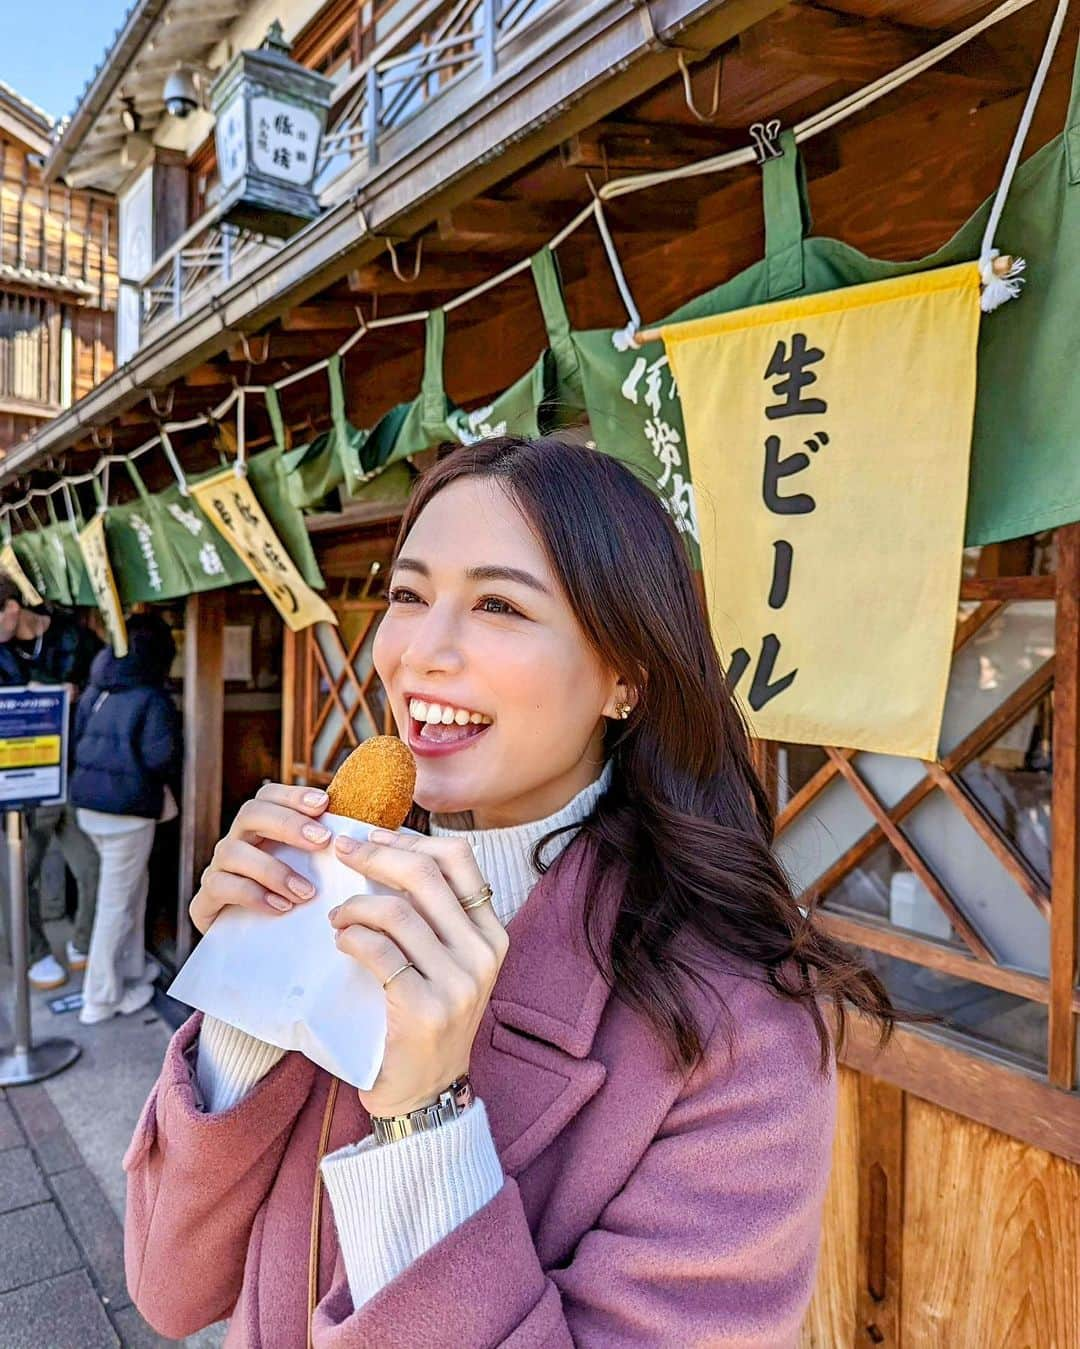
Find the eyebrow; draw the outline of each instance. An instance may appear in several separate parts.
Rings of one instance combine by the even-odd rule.
[[[516,582],[541,593],[550,595],[550,588],[530,573],[521,569],[497,565],[490,564],[468,568],[465,573],[468,579],[479,581],[503,581]],[[399,556],[395,564],[395,568],[413,571],[425,577],[430,577],[430,569],[426,563],[418,559]]]

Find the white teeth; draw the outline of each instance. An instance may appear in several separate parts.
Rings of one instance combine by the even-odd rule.
[[[477,725],[492,725],[493,718],[484,714],[434,702],[429,703],[422,699],[414,698],[409,701],[409,713],[414,720],[433,725],[439,724],[465,726],[470,724]]]

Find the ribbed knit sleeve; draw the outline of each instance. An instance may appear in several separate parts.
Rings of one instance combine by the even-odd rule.
[[[286,1051],[266,1043],[212,1016],[204,1016],[198,1042],[196,1065],[196,1079],[207,1113],[217,1113],[227,1111],[241,1101],[284,1056]]]
[[[477,1101],[461,1117],[434,1130],[380,1146],[371,1138],[326,1156],[321,1170],[330,1196],[354,1308],[360,1307],[416,1260],[493,1199],[502,1187],[504,1178],[482,1101]]]

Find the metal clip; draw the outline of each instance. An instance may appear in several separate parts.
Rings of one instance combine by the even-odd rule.
[[[763,165],[767,160],[781,158],[784,152],[779,143],[782,124],[778,117],[765,121],[756,122],[749,127],[749,133],[754,145],[755,157],[757,165]]]

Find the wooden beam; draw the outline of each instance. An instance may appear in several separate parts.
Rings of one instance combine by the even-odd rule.
[[[839,941],[864,948],[1046,1006],[1050,997],[1049,982],[1039,976],[977,959],[951,946],[898,929],[884,921],[837,912],[819,907],[814,914],[814,923]]]
[[[934,34],[919,34],[874,18],[853,18],[803,5],[794,5],[766,17],[740,35],[738,41],[740,56],[768,67],[774,77],[783,70],[793,70],[800,73],[811,70],[857,85],[865,84],[916,57],[933,45]]]
[[[603,121],[580,132],[562,145],[561,155],[564,166],[614,173],[646,172],[690,163],[746,144],[745,132],[726,132],[713,128],[654,122],[626,121]]]
[[[896,1086],[923,1099],[1074,1162],[1080,1164],[1080,1096],[1051,1087],[1033,1073],[950,1044],[937,1035],[901,1026],[885,1049],[880,1048],[875,1027],[860,1017],[853,1018],[841,1057],[842,1064]]]
[[[287,332],[340,331],[358,327],[359,323],[356,305],[345,302],[324,301],[297,307],[282,317],[281,324],[282,330]]]
[[[1068,1089],[1074,1087],[1076,1072],[1076,1027],[1073,992],[1076,986],[1078,957],[1078,871],[1080,867],[1080,844],[1078,840],[1078,805],[1080,789],[1080,524],[1070,524],[1057,530],[1057,595],[1055,637],[1057,671],[1053,707],[1053,750],[1050,950],[1049,1079],[1054,1085]]]
[[[858,1121],[859,1220],[857,1300],[858,1325],[867,1342],[892,1346],[900,1345],[901,1280],[905,1168],[905,1096],[898,1086],[861,1074],[858,1083]]]
[[[195,936],[187,908],[221,833],[224,692],[223,661],[225,591],[216,590],[190,595],[186,601],[184,661],[184,758],[177,927],[177,965],[182,964],[192,947]]]
[[[540,201],[480,198],[454,208],[438,221],[438,238],[472,243],[494,238],[516,247],[519,253],[543,245],[583,207],[583,201]],[[605,205],[605,212],[621,231],[658,234],[669,239],[673,231],[696,226],[696,203],[640,195],[632,202],[617,199]]]

